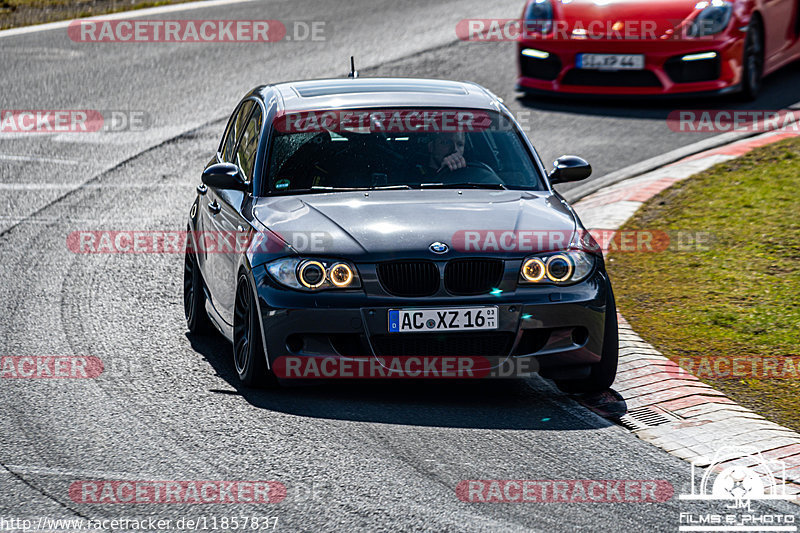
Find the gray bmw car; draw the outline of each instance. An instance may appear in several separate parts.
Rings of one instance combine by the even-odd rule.
[[[592,167],[576,156],[560,157],[549,172],[509,111],[490,91],[473,83],[423,79],[355,78],[306,81],[259,86],[244,97],[231,116],[218,148],[205,169],[189,214],[184,274],[184,303],[188,329],[195,335],[216,329],[232,342],[235,368],[244,386],[274,385],[310,371],[312,377],[444,377],[448,366],[485,371],[462,376],[497,375],[494,370],[523,363],[570,393],[599,392],[614,382],[618,356],[617,321],[613,293],[600,250],[569,205],[551,186],[588,177]]]

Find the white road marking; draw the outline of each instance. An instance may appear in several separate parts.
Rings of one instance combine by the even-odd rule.
[[[5,154],[0,154],[0,160],[18,161],[27,162],[37,162],[52,163],[74,165],[80,164],[79,161],[70,160],[54,158],[44,158],[28,156],[21,156]]]
[[[71,183],[0,183],[0,190],[23,191],[74,189],[80,188],[85,190],[96,189],[162,189],[166,188],[173,189],[183,189],[190,190],[198,184],[194,183],[179,183],[171,184],[149,183],[138,184],[134,183],[130,184],[95,184]]]
[[[11,29],[0,31],[0,38],[53,30],[67,28],[73,20],[118,20],[156,15],[167,13],[200,9],[212,7],[256,1],[257,0],[207,0],[202,1],[156,7],[110,14],[70,20],[62,21]]]
[[[6,468],[16,474],[48,475],[57,476],[61,476],[76,479],[98,478],[105,479],[123,479],[152,480],[159,479],[159,476],[145,476],[138,474],[123,472],[83,471],[68,470],[30,465],[5,465]]]

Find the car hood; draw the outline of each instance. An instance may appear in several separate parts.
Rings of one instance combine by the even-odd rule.
[[[567,30],[571,32],[576,27],[586,29],[593,38],[650,38],[668,35],[696,12],[697,0],[658,0],[654,1],[630,0],[574,0],[568,3],[556,2],[556,19],[562,22]],[[623,23],[622,29],[615,33],[611,27],[616,23]]]
[[[368,195],[363,192],[349,192],[260,198],[254,206],[255,217],[302,255],[342,256],[354,259],[375,261],[408,257],[436,259],[446,259],[466,255],[526,254],[541,241],[522,241],[523,246],[508,245],[511,241],[507,239],[502,247],[492,245],[492,236],[500,237],[502,232],[548,232],[545,241],[553,235],[568,242],[576,228],[575,218],[559,198],[546,192],[467,190],[452,190],[370,191]],[[434,241],[448,244],[449,252],[435,255],[429,248]],[[465,242],[468,234],[473,240]]]

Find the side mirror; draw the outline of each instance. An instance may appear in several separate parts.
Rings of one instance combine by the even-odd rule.
[[[220,189],[227,189],[245,191],[248,186],[242,179],[237,165],[230,163],[217,163],[208,167],[203,171],[202,178],[202,182],[208,186]]]
[[[592,168],[590,164],[580,157],[566,155],[560,157],[553,163],[554,167],[548,176],[551,184],[580,181],[589,177],[592,172]]]

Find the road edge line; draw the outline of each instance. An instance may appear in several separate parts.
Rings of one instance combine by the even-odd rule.
[[[200,0],[200,1],[166,5],[99,15],[53,22],[0,30],[0,38],[9,37],[67,28],[73,22],[77,20],[86,21],[109,20],[118,20],[143,17],[168,13],[193,10],[227,5],[254,2],[258,0]]]

